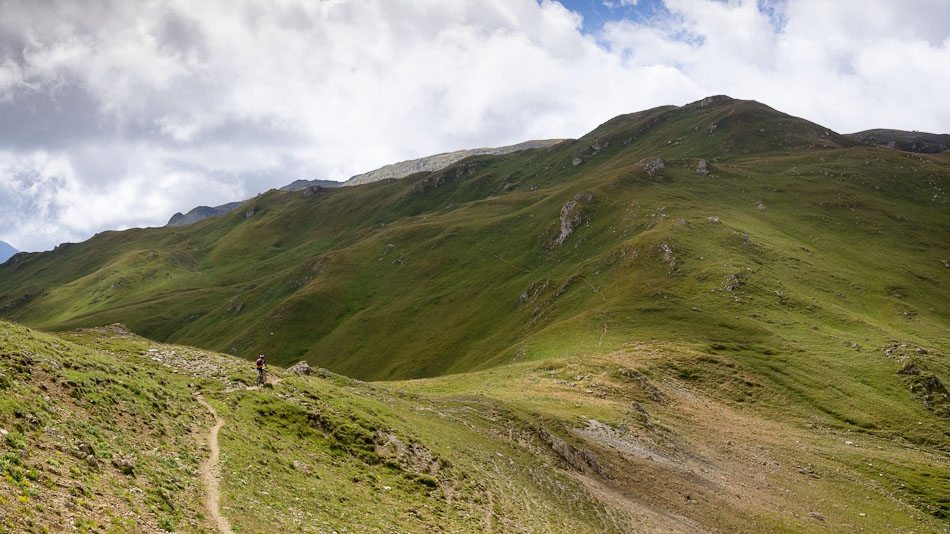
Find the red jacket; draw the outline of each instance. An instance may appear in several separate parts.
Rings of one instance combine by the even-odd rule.
[[[262,369],[264,366],[264,359],[263,357],[259,357],[256,361],[256,365],[258,369]]]

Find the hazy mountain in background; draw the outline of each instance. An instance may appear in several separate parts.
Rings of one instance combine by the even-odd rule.
[[[185,214],[177,213],[171,217],[166,226],[182,226],[189,225],[209,217],[211,217],[227,213],[243,205],[245,201],[238,201],[214,207],[200,206],[194,208]]]
[[[500,155],[527,149],[542,148],[552,146],[563,141],[563,139],[552,139],[548,140],[533,140],[503,147],[467,149],[420,158],[387,165],[375,170],[352,177],[341,185],[349,186],[364,184],[391,178],[402,178],[415,173],[429,171],[438,171],[464,158],[479,155]]]
[[[14,248],[6,242],[0,241],[0,263],[4,262],[10,257],[18,252],[18,250]]]
[[[547,147],[559,143],[562,139],[528,141],[503,147],[467,149],[391,164],[353,177],[345,182],[322,180],[297,180],[277,190],[288,192],[301,190],[311,187],[335,187],[343,185],[352,186],[393,178],[397,179],[419,172],[440,170],[464,158],[477,155],[499,155],[527,149]],[[220,215],[232,211],[248,201],[244,200],[215,207],[199,206],[185,214],[175,213],[165,226],[182,226],[189,225],[209,217]]]
[[[228,203],[217,207],[199,206],[184,214],[179,212],[172,216],[165,226],[186,226],[207,218],[227,213],[245,204],[247,200]],[[304,180],[300,179],[278,189],[281,191],[295,191],[305,189],[312,186],[327,187],[333,187],[342,185],[342,182],[322,180]]]

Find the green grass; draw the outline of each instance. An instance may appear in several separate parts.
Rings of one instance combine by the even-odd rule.
[[[0,322],[0,427],[8,432],[0,448],[0,465],[5,479],[0,480],[0,496],[8,506],[0,521],[0,532],[53,532],[66,530],[73,522],[80,531],[132,532],[164,525],[196,525],[202,514],[197,481],[191,476],[198,463],[190,433],[204,427],[207,416],[196,407],[187,380],[153,364],[142,364],[145,342],[88,333],[69,333],[66,340]],[[108,517],[125,513],[134,519],[113,524]],[[162,492],[169,496],[170,504],[153,499]]]
[[[192,393],[202,392],[226,423],[220,432],[222,509],[236,532],[561,532],[565,531],[632,532],[674,527],[739,532],[834,532],[853,522],[872,532],[939,532],[950,510],[945,498],[950,488],[946,419],[921,403],[907,387],[918,375],[897,375],[901,359],[912,354],[917,366],[932,369],[941,356],[919,353],[910,345],[874,355],[881,373],[871,370],[862,381],[851,380],[831,363],[848,359],[844,348],[823,357],[823,384],[801,391],[792,360],[804,355],[780,354],[764,346],[729,343],[693,347],[664,341],[634,342],[605,354],[581,354],[499,365],[480,371],[419,380],[368,384],[322,370],[307,378],[270,368],[280,382],[258,390],[244,386],[255,371],[247,361],[190,348],[157,344],[115,327],[47,334],[0,322],[0,374],[4,375],[0,427],[9,431],[0,450],[0,498],[5,506],[3,529],[10,532],[59,531],[70,523],[86,531],[128,532],[159,528],[181,532],[210,532],[196,468],[207,455],[203,436],[212,423]],[[96,464],[73,452],[73,448],[91,451]],[[851,409],[855,397],[867,402],[863,410]]]

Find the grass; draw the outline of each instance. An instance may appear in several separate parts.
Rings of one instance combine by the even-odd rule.
[[[234,379],[254,376],[248,361],[185,347],[158,344],[113,327],[49,335],[1,322],[2,372],[7,378],[0,427],[8,431],[0,461],[5,473],[0,496],[8,506],[2,527],[12,532],[58,531],[70,523],[88,531],[124,532],[159,528],[180,532],[213,532],[204,512],[196,467],[208,455],[202,439],[211,422],[192,395],[200,390],[226,422],[220,433],[222,509],[236,532],[563,532],[565,528],[608,533],[698,528],[735,532],[832,532],[853,523],[870,532],[940,532],[950,509],[945,499],[950,487],[945,419],[915,400],[905,385],[917,376],[896,374],[905,351],[931,363],[909,346],[874,355],[890,369],[882,380],[894,382],[893,395],[903,397],[903,424],[850,422],[827,407],[841,405],[840,390],[826,388],[826,397],[805,401],[757,366],[779,356],[760,346],[725,344],[698,348],[664,341],[638,342],[610,352],[520,362],[445,377],[370,384],[321,370],[306,378],[271,368],[279,382],[259,390]],[[91,450],[99,466],[56,445],[61,441]],[[864,410],[864,418],[885,417],[894,406],[884,403]],[[131,474],[110,459],[133,458]],[[36,417],[56,431],[37,431],[31,419]],[[26,363],[16,356],[26,351],[43,356]],[[55,382],[42,368],[62,369]],[[94,391],[82,388],[84,380],[100,384]],[[45,420],[48,409],[62,425]]]
[[[1,377],[0,425],[6,432],[0,463],[5,477],[0,483],[0,495],[8,505],[0,521],[0,532],[39,532],[62,531],[74,524],[79,531],[133,532],[158,526],[196,525],[201,517],[199,487],[191,475],[198,463],[190,433],[204,426],[207,417],[195,407],[187,380],[140,361],[144,343],[92,333],[72,332],[57,338],[3,322],[0,326],[0,373]],[[112,522],[111,516],[124,515],[135,519]],[[154,495],[169,495],[169,502],[155,500]]]

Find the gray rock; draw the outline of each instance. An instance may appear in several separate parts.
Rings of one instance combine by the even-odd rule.
[[[308,464],[295,460],[292,465],[297,470],[309,476],[312,472],[311,468]]]
[[[133,458],[117,455],[111,459],[111,464],[121,472],[127,475],[134,476],[135,461]]]
[[[576,469],[583,472],[594,472],[600,474],[604,474],[604,469],[594,454],[590,451],[586,449],[580,449],[568,443],[559,437],[552,434],[543,428],[539,428],[538,433],[541,440],[570,465]]]
[[[665,167],[664,161],[660,158],[656,158],[642,163],[640,165],[649,175],[653,176],[657,170],[664,169]]]
[[[578,205],[583,202],[590,202],[592,199],[592,194],[588,192],[583,192],[576,195],[561,208],[559,216],[560,224],[560,233],[554,242],[554,245],[561,245],[571,235],[575,228],[583,222],[584,218]]]
[[[697,166],[696,171],[699,174],[703,176],[708,176],[709,173],[707,169],[707,163],[705,159],[700,159]]]
[[[312,371],[312,367],[305,361],[301,361],[287,369],[288,372],[292,372],[301,375],[310,375]]]

